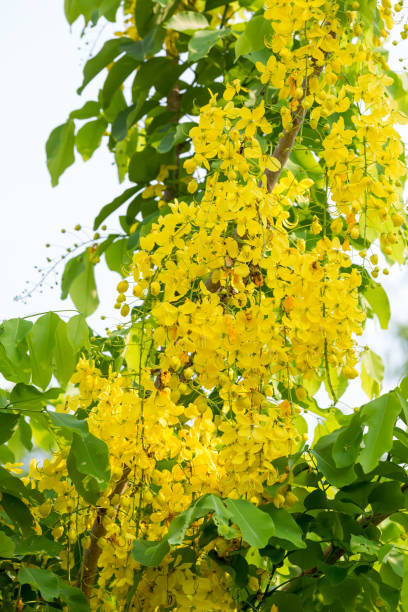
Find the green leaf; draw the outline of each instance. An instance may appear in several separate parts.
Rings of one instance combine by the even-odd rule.
[[[68,455],[66,463],[68,472],[68,474],[78,493],[84,500],[90,504],[95,505],[100,497],[100,488],[96,479],[79,471],[77,467],[74,454],[70,452]]]
[[[77,90],[77,94],[81,94],[83,90],[90,81],[106,67],[122,52],[121,47],[121,42],[123,39],[119,38],[115,38],[105,42],[100,51],[93,57],[87,61],[84,67],[83,74],[84,78],[81,87]]]
[[[289,512],[283,509],[277,509],[273,504],[269,504],[262,507],[262,510],[267,513],[272,518],[275,529],[274,537],[291,543],[297,548],[305,548],[306,546],[302,536],[302,531]]]
[[[230,3],[231,0],[206,0],[205,11],[210,11],[221,6],[225,6],[225,5]]]
[[[114,154],[118,175],[119,183],[122,183],[127,175],[129,162],[128,149],[129,144],[125,139],[116,143]]]
[[[170,91],[176,82],[181,73],[185,70],[185,66],[176,64],[170,58],[164,57],[154,57],[143,63],[137,73],[132,87],[133,91],[133,96],[138,95],[142,92],[154,87],[160,96],[166,96]]]
[[[72,25],[75,21],[80,15],[80,12],[76,0],[64,0],[64,10],[65,16],[69,24]]]
[[[232,538],[236,536],[237,532],[229,527],[229,521],[231,514],[225,505],[224,501],[215,495],[210,494],[206,494],[193,503],[189,508],[174,518],[170,524],[166,539],[171,545],[175,546],[180,545],[183,541],[187,530],[192,524],[195,521],[210,513],[214,513],[212,517],[221,535],[226,538]]]
[[[408,612],[408,554],[405,552],[403,563],[403,578],[401,590],[401,604],[404,612]]]
[[[235,46],[235,53],[236,59],[242,55],[245,55],[249,53],[258,51],[264,48],[264,40],[272,38],[273,30],[270,22],[264,19],[263,15],[256,15],[248,22],[244,31],[237,40]]]
[[[3,509],[7,514],[11,520],[21,531],[25,535],[31,535],[33,530],[34,520],[26,504],[16,497],[7,493],[3,493],[1,503]]]
[[[207,494],[200,498],[195,502],[186,510],[173,519],[169,527],[168,533],[164,539],[158,542],[141,541],[137,540],[134,543],[132,552],[134,559],[143,565],[154,567],[160,564],[165,555],[170,551],[170,545],[175,546],[182,544],[187,530],[195,521],[212,512],[212,517],[218,528],[220,534],[231,538],[236,536],[236,532],[229,527],[229,520],[232,514],[225,505],[226,501],[235,501],[233,500],[226,500],[225,502],[215,495]],[[256,518],[265,518],[271,522],[269,515],[257,509],[248,502],[244,502],[259,511],[259,516]],[[242,519],[242,515],[237,510],[237,515],[239,519],[244,526],[244,530],[248,528],[247,523]]]
[[[4,464],[8,462],[12,462],[16,461],[16,457],[14,453],[12,452],[8,446],[6,446],[2,445],[1,447],[0,445],[0,464]]]
[[[231,520],[236,523],[240,530],[243,538],[248,544],[257,548],[262,548],[266,546],[269,540],[275,533],[275,525],[270,515],[264,512],[246,500],[238,500],[226,499],[225,503],[231,514]]]
[[[99,496],[99,490],[105,490],[110,480],[110,469],[108,448],[105,442],[88,433],[87,435],[73,431],[73,439],[70,451],[67,460],[67,466],[69,475],[78,491],[85,499],[91,503],[96,503]]]
[[[332,456],[333,445],[342,431],[342,429],[333,432],[320,438],[315,446],[311,451],[316,459],[318,469],[322,472],[325,477],[330,484],[339,488],[350,484],[355,480],[356,475],[352,465],[342,468],[337,467]]]
[[[23,376],[23,374],[19,374],[13,364],[8,358],[7,355],[6,350],[0,342],[0,371],[6,380],[13,382],[19,382]],[[24,378],[27,382],[30,378],[30,371],[28,376],[24,374]]]
[[[13,540],[9,537],[2,531],[0,531],[0,557],[7,558],[11,558],[14,554],[15,546]]]
[[[79,588],[69,585],[64,582],[59,578],[59,582],[60,596],[63,601],[67,604],[70,610],[77,612],[90,612],[90,607],[88,602],[84,594]]]
[[[123,356],[126,361],[128,370],[132,371],[139,372],[140,367],[144,368],[151,348],[149,342],[146,342],[145,337],[146,331],[146,322],[142,325],[140,322],[133,325],[132,326],[127,334]]]
[[[86,317],[93,313],[98,306],[99,300],[97,293],[94,275],[94,265],[89,261],[89,256],[85,253],[83,260],[83,264],[84,268],[82,272],[73,279],[70,285],[69,293],[72,300],[78,311]]]
[[[408,76],[405,72],[397,73],[388,70],[388,74],[393,80],[393,84],[387,87],[392,97],[397,103],[400,110],[405,113],[408,113]]]
[[[321,571],[327,578],[331,585],[337,585],[343,582],[346,577],[348,572],[348,568],[344,567],[340,567],[335,565],[334,566],[323,562],[319,560],[316,565],[319,571]]]
[[[63,273],[61,281],[61,298],[62,300],[67,298],[73,280],[83,272],[84,268],[84,255],[83,253],[67,261]]]
[[[304,607],[301,598],[295,594],[276,591],[273,595],[267,597],[262,601],[261,608],[262,612],[270,612],[274,604],[276,609],[280,612],[304,612]]]
[[[55,332],[55,346],[54,351],[55,365],[54,372],[57,379],[60,384],[65,387],[75,370],[76,364],[76,355],[68,339],[67,328],[67,322],[60,320]]]
[[[110,123],[112,123],[120,112],[121,112],[125,109],[127,105],[125,97],[121,86],[114,94],[110,102],[109,106],[103,109],[103,115],[106,120]],[[102,89],[99,90],[98,99],[103,106],[103,102]]]
[[[372,555],[376,555],[380,548],[380,544],[360,535],[351,534],[350,543],[350,548],[353,553],[360,553]]]
[[[198,12],[192,11],[182,11],[175,14],[167,21],[166,25],[167,29],[172,29],[181,32],[185,32],[189,33],[209,27],[208,21],[204,15]]]
[[[175,142],[176,128],[172,128],[167,132],[157,146],[157,151],[160,153],[166,153],[172,149],[174,145]]]
[[[129,204],[126,213],[126,219],[130,226],[137,220],[137,216],[141,213],[143,219],[142,223],[144,223],[146,218],[151,213],[149,212],[152,208],[157,210],[157,200],[154,198],[143,198],[142,194],[138,194]]]
[[[32,327],[33,323],[24,319],[18,318],[14,318],[12,319],[4,320],[1,325],[0,332],[0,340],[6,351],[8,359],[18,368],[22,367],[22,360],[26,351],[26,349],[21,350],[20,344],[26,337]]]
[[[182,143],[189,139],[189,132],[192,127],[196,126],[196,123],[190,122],[181,123],[175,127],[171,128],[164,136],[157,146],[157,151],[160,153],[165,153],[169,152],[172,148],[178,144]]]
[[[237,536],[237,531],[229,525],[231,516],[230,512],[225,505],[225,503],[222,499],[215,495],[207,495],[198,500],[196,514],[197,512],[197,516],[204,516],[206,513],[213,512],[212,518],[217,528],[219,534],[226,539],[231,539]]]
[[[82,120],[87,119],[94,117],[98,117],[100,112],[100,106],[98,102],[94,101],[88,101],[79,109],[72,111],[69,116],[70,119],[78,119]]]
[[[132,104],[124,109],[115,117],[112,125],[111,134],[112,138],[116,140],[118,143],[122,141],[127,137],[129,129],[137,119],[141,112],[143,117],[144,112],[140,111],[140,104]],[[121,144],[125,148],[125,152],[127,152],[127,147],[128,143],[126,142]],[[146,103],[151,102],[149,99]],[[143,103],[142,106],[143,109]]]
[[[136,152],[132,157],[129,166],[129,178],[132,182],[139,183],[146,183],[156,178],[160,169],[161,161],[161,157],[151,146],[147,146],[144,150]]]
[[[116,14],[119,7],[121,3],[121,0],[102,0],[98,10],[99,16],[104,16],[108,20],[115,23],[116,18]]]
[[[386,293],[381,284],[377,283],[370,278],[369,282],[364,291],[364,294],[370,306],[378,318],[380,325],[382,329],[387,329],[391,314],[389,301]]]
[[[170,547],[166,539],[158,542],[154,542],[138,540],[133,541],[132,557],[139,563],[144,566],[151,567],[157,567],[169,551]]]
[[[77,418],[73,415],[62,413],[52,412],[48,412],[48,415],[52,424],[55,428],[64,430],[64,433],[68,431],[68,435],[69,439],[72,439],[73,433],[77,433],[83,437],[86,438],[89,432],[88,425],[86,420],[81,420]]]
[[[10,438],[14,432],[16,426],[19,419],[19,415],[17,414],[2,412],[0,412],[0,444],[2,444]]]
[[[36,445],[46,451],[46,453],[50,453],[54,448],[55,441],[54,436],[50,433],[48,423],[49,425],[48,419],[46,415],[42,413],[35,412],[30,415],[30,425],[32,429],[33,435],[34,440]]]
[[[94,221],[94,230],[97,230],[104,220],[114,212],[125,202],[138,191],[138,187],[131,187],[124,192],[109,203],[102,207],[102,208],[96,217]]]
[[[195,33],[188,43],[189,56],[189,60],[194,62],[206,56],[212,47],[224,36],[230,33],[230,29],[225,29],[221,30],[201,30]]]
[[[82,15],[85,20],[86,25],[93,17],[95,13],[95,10],[98,15],[94,0],[64,0],[64,9],[66,18],[70,25],[78,19],[78,17]]]
[[[382,482],[377,484],[372,490],[368,498],[369,503],[370,503],[375,514],[380,513],[389,514],[404,508],[405,504],[405,498],[403,493],[401,490],[401,485],[399,482],[391,481],[389,482]]]
[[[102,89],[102,99],[104,108],[108,107],[111,102],[114,95],[123,83],[136,68],[140,64],[127,54],[114,63],[109,72]]]
[[[63,546],[57,542],[49,539],[44,536],[32,535],[32,536],[16,542],[15,555],[31,555],[38,554],[50,556],[57,556],[63,548]]]
[[[30,425],[22,414],[20,417],[18,424],[18,429],[19,437],[23,445],[27,450],[31,451],[33,447],[32,440],[32,430]]]
[[[67,337],[70,344],[75,353],[89,346],[89,328],[83,315],[79,314],[80,315],[74,315],[67,323]]]
[[[128,267],[131,262],[131,256],[129,252],[127,247],[128,239],[124,238],[116,241],[111,244],[107,249],[105,253],[105,257],[107,265],[110,270],[117,272],[123,276],[128,276]]]
[[[80,128],[76,135],[75,141],[77,150],[81,155],[84,161],[90,160],[94,152],[99,146],[107,127],[107,122],[102,117],[93,121],[88,122]]]
[[[362,423],[369,429],[363,438],[364,447],[361,452],[359,460],[365,473],[367,473],[374,469],[378,463],[382,455],[390,450],[393,442],[393,430],[396,420],[400,413],[402,408],[401,400],[397,393],[392,391],[362,406],[360,411]]]
[[[405,376],[401,381],[399,388],[400,393],[404,399],[407,399],[408,397],[408,376]]]
[[[122,39],[121,48],[128,55],[141,63],[147,55],[152,55],[159,44],[161,44],[164,36],[164,30],[161,28],[154,28],[142,39],[137,41]]]
[[[152,109],[157,107],[157,102],[154,97],[145,101],[141,96],[137,104],[133,104],[125,108],[115,116],[112,126],[112,137],[117,141],[122,141],[127,137],[129,128],[142,117],[149,113]]]
[[[356,461],[360,451],[360,447],[363,435],[363,430],[360,419],[360,415],[357,413],[352,418],[349,425],[346,427],[342,428],[333,446],[332,455],[335,463],[338,468],[345,468],[354,464]]]
[[[110,479],[109,453],[106,443],[89,432],[86,436],[74,433],[71,451],[74,455],[76,460],[76,464],[79,471],[85,474],[93,476],[98,482],[103,490],[106,488]]]
[[[302,171],[308,175],[312,175],[314,179],[317,176],[324,174],[324,170],[316,160],[312,152],[307,149],[292,149],[290,157],[291,162],[295,163],[300,169]]]
[[[50,312],[37,319],[32,328],[27,336],[30,354],[32,369],[32,379],[35,384],[45,389],[48,385],[51,379],[52,373],[52,360],[55,343],[55,335],[60,319],[55,313]]]
[[[67,122],[55,128],[51,133],[46,144],[46,149],[47,165],[51,178],[52,187],[58,184],[59,178],[68,167],[73,164],[75,160],[74,153],[74,143],[75,139],[74,135],[75,127],[73,120],[68,120]]]
[[[149,31],[153,28],[155,24],[154,5],[152,0],[136,0],[136,5],[134,11],[136,26],[138,33],[143,37],[147,35]]]
[[[15,409],[32,410],[41,410],[46,399],[45,394],[41,393],[36,387],[22,383],[18,383],[12,390],[10,396],[10,402]]]
[[[46,600],[51,600],[58,597],[60,593],[59,582],[57,576],[49,570],[33,568],[34,567],[23,567],[19,572],[17,578],[21,584],[29,584],[40,591],[42,597]]]
[[[376,397],[380,394],[382,381],[384,376],[384,365],[380,356],[368,349],[369,350],[364,351],[361,358],[361,381],[363,389],[370,398]]]
[[[403,379],[399,388],[402,392],[400,394],[397,389],[396,391],[397,392],[400,399],[402,406],[402,411],[401,418],[405,421],[403,422],[408,423],[408,403],[405,394],[406,391],[404,382],[408,377],[407,377]]]
[[[0,492],[11,494],[13,496],[22,497],[36,501],[42,500],[42,496],[39,492],[32,489],[28,489],[23,483],[20,478],[13,475],[6,469],[0,466]]]

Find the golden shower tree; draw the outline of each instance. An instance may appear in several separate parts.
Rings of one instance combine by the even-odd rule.
[[[64,2],[68,23],[82,18],[87,30],[107,21],[119,29],[85,65],[80,94],[91,80],[104,74],[97,100],[89,100],[51,133],[47,143],[47,161],[53,184],[74,160],[74,148],[87,161],[98,147],[108,145],[126,190],[98,212],[92,245],[75,251],[62,274],[62,297],[70,296],[79,313],[67,321],[55,313],[3,322],[0,335],[0,371],[11,384],[2,394],[0,445],[0,577],[4,610],[194,610],[343,611],[408,610],[407,486],[408,440],[408,377],[393,391],[380,395],[384,368],[380,357],[360,342],[367,318],[375,318],[385,330],[391,313],[388,299],[379,279],[396,262],[404,265],[407,227],[402,193],[406,177],[404,150],[397,128],[408,121],[405,76],[390,71],[384,46],[395,19],[401,22],[402,3],[317,0],[140,0],[73,0]],[[102,336],[90,330],[85,320],[99,305],[93,270],[102,257],[119,279],[115,304],[124,322]],[[369,401],[361,407],[347,406],[340,400],[350,380],[359,377]],[[48,459],[31,461],[28,472],[21,474],[19,459],[34,445],[47,449]],[[126,204],[128,209],[119,216],[122,233],[109,233],[104,221]],[[315,397],[325,387],[328,407],[319,406]]]

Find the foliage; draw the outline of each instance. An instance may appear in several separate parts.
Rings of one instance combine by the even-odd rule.
[[[131,184],[100,210],[94,222],[95,231],[119,209],[122,234],[95,235],[94,244],[66,263],[61,283],[62,298],[70,296],[79,313],[67,321],[56,313],[4,321],[0,330],[0,371],[9,384],[0,396],[0,573],[2,608],[21,610],[177,610],[362,611],[407,609],[408,377],[389,393],[381,394],[384,367],[380,356],[357,343],[368,318],[376,317],[384,330],[390,318],[389,298],[378,279],[380,270],[405,261],[407,224],[402,197],[406,176],[404,150],[396,126],[406,122],[406,78],[389,71],[384,45],[400,4],[319,0],[124,0],[65,0],[67,22],[83,21],[87,29],[125,16],[125,27],[85,63],[81,94],[96,76],[105,75],[97,100],[87,101],[51,133],[45,149],[53,186],[79,153],[86,161],[105,143],[115,158],[119,181]],[[86,319],[99,305],[94,269],[103,254],[109,268],[119,275],[116,304],[125,322],[102,337],[89,329]],[[369,400],[364,406],[341,410],[338,403],[350,380],[359,377]],[[323,386],[331,399],[329,408],[319,407],[315,396]],[[307,432],[311,414],[318,418],[313,441]],[[32,457],[28,471],[20,475],[28,454]]]

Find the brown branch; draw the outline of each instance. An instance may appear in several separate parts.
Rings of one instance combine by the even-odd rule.
[[[292,127],[288,132],[284,132],[282,137],[279,140],[274,150],[273,155],[280,163],[280,167],[277,171],[272,171],[268,169],[265,170],[265,174],[267,179],[267,189],[268,193],[272,192],[289,158],[291,152],[302,125],[306,114],[306,109],[304,109],[299,100],[299,105],[292,123]]]
[[[79,570],[76,582],[76,586],[81,589],[88,601],[90,598],[97,574],[98,561],[102,551],[98,545],[98,540],[106,535],[106,530],[103,524],[103,519],[106,513],[106,508],[98,507],[96,517],[90,533],[90,545],[86,550]],[[127,487],[130,467],[126,466],[123,471],[122,476],[109,496],[110,502],[115,495],[122,495]]]
[[[174,117],[171,120],[172,123],[178,125],[180,121],[180,114],[182,95],[179,90],[177,82],[167,97],[167,111],[174,113]],[[183,147],[183,143],[179,143],[176,147],[175,151],[176,153],[176,168],[174,172],[174,185],[166,188],[163,197],[164,201],[169,202],[176,196],[175,185],[179,182],[180,164],[180,155]],[[172,58],[175,65],[178,65],[178,57],[174,57],[167,51],[166,56]]]
[[[303,93],[302,97],[298,100],[298,106],[292,122],[292,126],[290,130],[283,133],[276,146],[273,155],[281,164],[279,169],[274,172],[266,168],[265,173],[267,180],[267,189],[268,193],[272,192],[289,158],[290,154],[303,123],[308,110],[302,106],[302,102],[309,93],[309,79],[307,75],[302,84]],[[316,77],[320,77],[325,64],[319,65],[314,61],[312,75]],[[329,32],[333,38],[337,38],[335,32]],[[326,60],[329,54],[327,51],[324,54]]]

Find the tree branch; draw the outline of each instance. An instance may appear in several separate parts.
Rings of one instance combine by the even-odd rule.
[[[272,156],[279,160],[281,165],[279,169],[274,172],[266,168],[265,173],[267,180],[267,189],[268,193],[272,192],[289,158],[290,154],[305,118],[307,111],[302,105],[302,102],[309,93],[309,77],[306,75],[302,84],[303,96],[299,99],[297,108],[292,123],[291,129],[287,132],[284,131],[282,136],[278,142]],[[320,76],[324,68],[324,64],[318,65],[314,61],[314,67],[311,74],[316,77]],[[329,34],[336,39],[335,31]],[[325,60],[330,53],[324,52]]]
[[[96,578],[98,561],[102,551],[98,545],[98,540],[106,535],[106,530],[103,524],[103,519],[106,513],[106,508],[98,507],[96,517],[90,533],[90,537],[91,541],[89,546],[86,550],[79,570],[76,582],[76,586],[81,590],[89,601]],[[126,466],[123,471],[122,476],[109,496],[110,502],[115,495],[122,495],[127,487],[130,467]]]
[[[293,124],[291,130],[283,133],[283,135],[278,142],[273,153],[273,157],[279,160],[280,164],[280,168],[276,171],[272,171],[268,169],[265,170],[265,174],[267,179],[267,189],[268,193],[272,192],[288,160],[296,139],[298,135],[306,114],[306,109],[303,108],[300,100],[297,111],[293,120]]]

